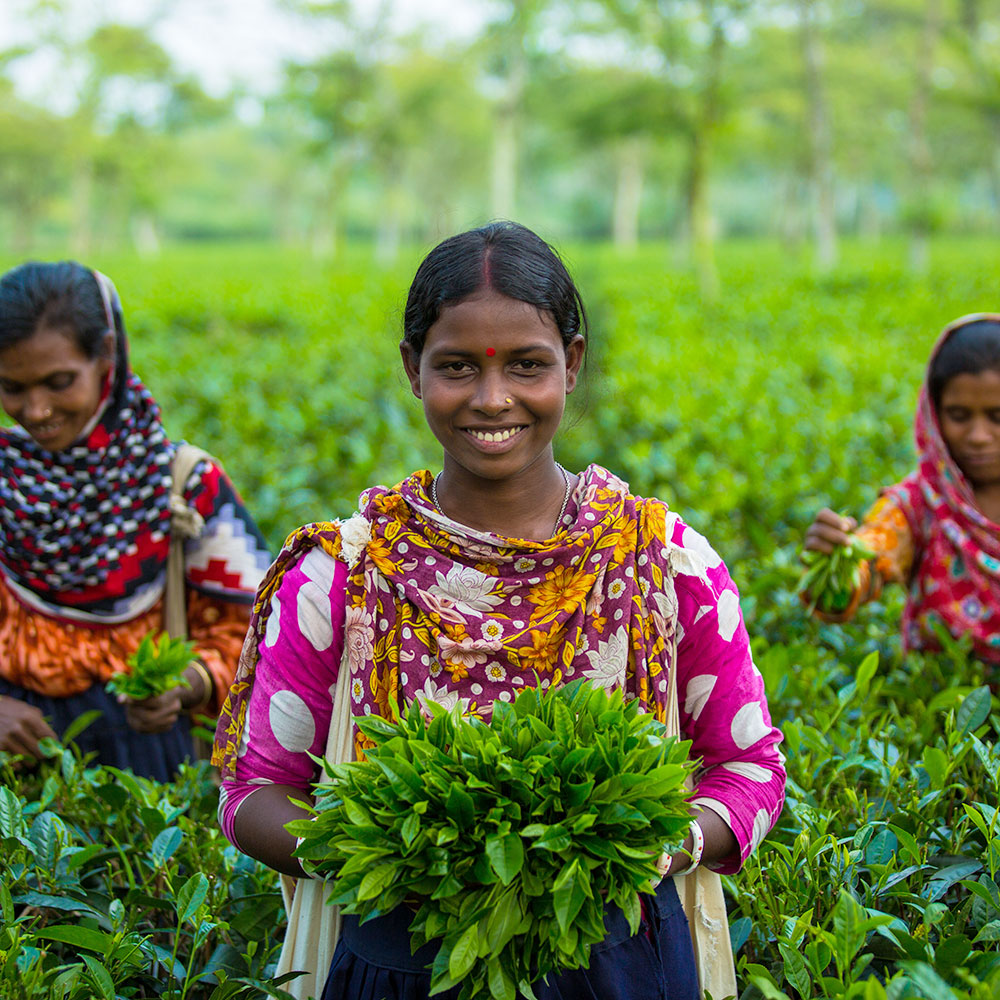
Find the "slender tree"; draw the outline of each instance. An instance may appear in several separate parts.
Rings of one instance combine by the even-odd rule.
[[[804,87],[807,110],[808,146],[808,168],[812,202],[813,228],[815,236],[817,265],[821,271],[828,271],[835,265],[837,258],[837,237],[831,126],[824,76],[824,49],[818,20],[819,6],[816,0],[797,0],[800,42],[804,72]]]

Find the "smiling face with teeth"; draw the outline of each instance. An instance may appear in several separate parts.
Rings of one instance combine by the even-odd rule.
[[[98,408],[105,379],[111,368],[111,341],[105,343],[106,355],[90,358],[82,351],[72,328],[40,325],[32,335],[0,351],[0,402],[5,412],[27,431],[38,444],[50,451],[66,449],[78,438]]]
[[[552,456],[552,440],[560,424],[567,394],[575,387],[584,352],[584,337],[577,335],[566,346],[550,314],[534,306],[487,288],[442,309],[439,318],[429,329],[419,356],[406,341],[400,346],[413,393],[422,400],[428,425],[445,450],[443,483],[493,488],[510,479],[525,487],[563,481]]]

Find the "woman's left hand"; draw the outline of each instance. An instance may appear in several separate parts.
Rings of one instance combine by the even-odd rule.
[[[212,692],[206,689],[206,673],[204,668],[192,667],[187,668],[183,674],[188,686],[178,686],[160,695],[141,700],[125,699],[126,721],[131,728],[139,732],[156,733],[164,732],[173,727],[181,713],[207,704]]]

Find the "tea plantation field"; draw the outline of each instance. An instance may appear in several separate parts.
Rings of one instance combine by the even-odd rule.
[[[999,310],[995,244],[941,244],[934,247],[931,274],[918,280],[905,273],[903,247],[852,245],[838,271],[818,279],[790,250],[768,244],[728,245],[722,251],[723,297],[707,307],[668,247],[650,247],[624,258],[603,247],[562,247],[591,313],[587,384],[576,394],[556,455],[571,469],[599,461],[629,480],[636,492],[659,495],[708,536],[737,580],[775,718],[784,730],[789,777],[787,810],[755,859],[727,884],[741,986],[746,998],[1000,997],[1000,765],[998,704],[958,644],[941,658],[900,658],[896,629],[901,597],[892,591],[844,628],[808,621],[794,594],[799,539],[819,505],[859,513],[912,464],[911,419],[924,362],[940,327],[965,312]],[[396,481],[415,466],[438,467],[441,458],[397,364],[400,315],[418,250],[392,268],[375,267],[365,250],[323,263],[276,248],[207,247],[169,252],[154,260],[107,256],[92,261],[117,282],[132,340],[133,364],[163,405],[167,429],[219,455],[276,549],[286,533],[304,520],[351,513],[364,485]],[[67,750],[30,775],[5,767],[0,808],[0,996],[20,999],[148,997],[200,1000],[277,994],[271,979],[283,917],[273,877],[229,848],[214,825],[215,785],[202,764],[168,788],[82,765]]]

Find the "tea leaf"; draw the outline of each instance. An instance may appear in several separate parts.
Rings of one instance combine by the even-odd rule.
[[[989,687],[985,685],[977,688],[968,695],[959,707],[956,720],[960,733],[965,736],[980,727],[988,718],[991,707],[991,695]]]
[[[105,686],[110,695],[123,695],[138,700],[143,700],[161,695],[179,686],[185,687],[189,686],[182,673],[195,657],[195,645],[187,640],[171,638],[165,631],[161,633],[158,641],[154,641],[155,632],[150,632],[144,636],[136,650],[126,661],[131,671],[114,673]]]
[[[183,884],[177,894],[176,907],[179,923],[189,922],[196,914],[206,899],[209,887],[208,878],[201,872],[197,872]]]

